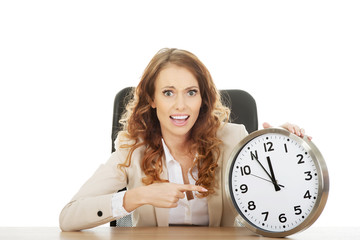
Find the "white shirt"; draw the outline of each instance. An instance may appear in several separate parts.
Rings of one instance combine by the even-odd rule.
[[[208,207],[206,198],[199,198],[196,196],[197,192],[193,192],[194,199],[188,201],[186,193],[184,199],[180,199],[176,208],[170,208],[169,215],[169,224],[177,224],[200,225],[208,225],[209,223]],[[163,145],[165,156],[166,163],[168,171],[168,178],[171,183],[184,184],[182,173],[181,165],[177,162],[171,154],[164,141],[163,140]],[[188,174],[189,184],[195,185],[195,181],[191,175],[189,170]],[[193,175],[196,179],[198,176],[198,169],[194,168]]]
[[[193,192],[194,199],[188,201],[186,194],[184,199],[180,199],[176,208],[170,208],[169,213],[169,224],[175,224],[198,225],[209,225],[209,220],[207,198],[199,198],[196,196],[197,192]],[[162,140],[165,155],[166,165],[167,165],[169,182],[180,184],[184,184],[182,174],[182,170],[180,164],[174,159],[166,145],[164,141]],[[124,190],[123,192],[115,193],[112,199],[112,209],[113,217],[120,218],[125,216],[129,214],[123,207],[123,199],[125,192]],[[196,181],[192,177],[189,170],[188,175],[189,183],[194,185]],[[193,174],[194,178],[198,178],[198,169],[194,167]]]

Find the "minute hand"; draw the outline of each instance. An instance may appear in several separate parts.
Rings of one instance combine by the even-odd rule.
[[[269,156],[267,156],[267,160],[270,171],[271,177],[271,179],[274,185],[276,191],[279,191],[280,189],[279,185],[277,183],[274,173],[272,166],[271,161]]]
[[[272,175],[272,177],[257,158],[254,159],[258,162],[262,169],[263,169],[270,179],[274,186],[276,191],[279,191],[280,189],[280,188],[276,181],[273,177],[273,173]]]

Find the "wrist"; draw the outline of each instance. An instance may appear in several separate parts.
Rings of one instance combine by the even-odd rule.
[[[123,206],[125,210],[129,212],[133,211],[137,208],[141,206],[146,204],[143,200],[141,196],[142,193],[141,188],[143,187],[139,187],[134,189],[128,190],[127,191],[124,196],[123,202]]]

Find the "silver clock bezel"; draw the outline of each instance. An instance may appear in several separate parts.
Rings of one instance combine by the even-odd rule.
[[[233,210],[241,224],[253,232],[266,237],[283,237],[291,235],[304,230],[311,226],[318,218],[322,212],[326,204],[329,192],[329,176],[327,167],[324,159],[319,150],[312,141],[309,141],[307,137],[301,138],[282,128],[268,128],[253,132],[239,142],[233,150],[227,163],[225,174],[225,187],[226,197]],[[319,174],[319,189],[317,198],[314,206],[311,212],[301,224],[290,230],[282,232],[268,231],[257,227],[245,218],[238,212],[230,192],[230,170],[239,153],[248,142],[255,138],[268,133],[280,134],[298,142],[310,155],[315,164]]]

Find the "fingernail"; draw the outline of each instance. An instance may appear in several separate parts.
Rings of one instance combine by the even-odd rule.
[[[208,190],[206,188],[202,188],[202,192],[207,192]]]

